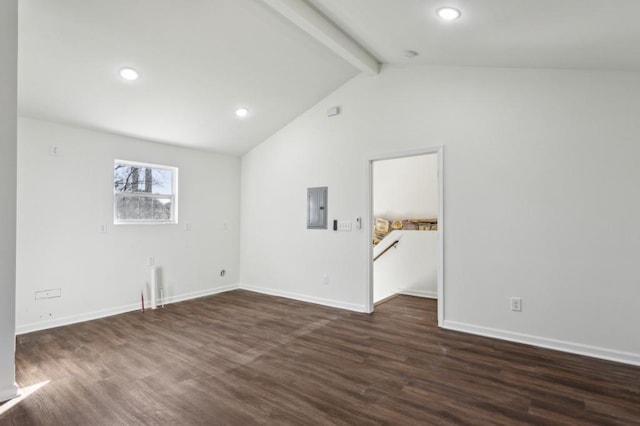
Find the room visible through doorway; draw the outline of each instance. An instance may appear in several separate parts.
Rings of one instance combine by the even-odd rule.
[[[375,310],[375,305],[401,294],[439,299],[439,309],[443,306],[441,299],[442,291],[442,184],[441,180],[442,150],[438,148],[415,152],[394,154],[369,159],[370,207],[369,211],[370,237],[369,245],[370,273],[370,311]],[[439,324],[442,317],[439,312]]]

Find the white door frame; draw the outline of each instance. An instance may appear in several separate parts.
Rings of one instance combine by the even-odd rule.
[[[366,291],[367,299],[367,312],[371,313],[374,309],[373,294],[373,249],[372,244],[373,214],[373,162],[381,160],[385,160],[409,157],[428,154],[438,154],[438,160],[438,248],[437,271],[437,288],[438,292],[437,305],[438,326],[442,326],[444,319],[444,299],[445,295],[444,286],[444,146],[439,146],[422,148],[411,150],[399,151],[373,155],[367,157],[367,208],[366,217],[364,222],[365,230],[365,241],[367,256],[367,286]]]

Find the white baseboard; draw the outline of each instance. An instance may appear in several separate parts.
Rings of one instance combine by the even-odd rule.
[[[521,343],[571,353],[612,361],[639,366],[640,366],[640,354],[631,353],[582,344],[563,341],[530,335],[485,327],[473,325],[455,321],[445,320],[442,327],[447,329],[504,340]]]
[[[282,297],[296,300],[311,303],[332,307],[343,309],[356,312],[364,313],[368,312],[365,306],[338,301],[330,299],[326,299],[289,292],[245,284],[240,284],[239,287],[241,289],[263,294]]]
[[[0,403],[10,400],[18,396],[19,392],[19,388],[18,388],[17,384],[13,383],[15,384],[11,385],[0,388]]]
[[[226,286],[210,289],[173,296],[158,300],[158,307],[163,303],[165,304],[169,304],[183,301],[212,295],[234,290],[239,288],[239,284],[235,284]]]
[[[398,294],[427,298],[435,299],[439,298],[437,292],[433,291],[421,290],[414,290],[408,289],[406,290],[399,290]]]
[[[134,303],[115,307],[62,317],[51,320],[16,326],[16,335],[67,325],[106,317],[138,310],[142,307],[140,303]],[[232,290],[237,289],[239,285],[236,284],[227,286],[209,289],[167,297],[163,300],[159,299],[157,305],[174,303],[197,298],[216,294]],[[145,300],[145,309],[150,309],[150,303]]]
[[[101,318],[133,311],[140,309],[140,303],[136,303],[89,312],[57,318],[50,320],[21,325],[16,325],[16,335],[19,335],[41,330],[87,321]]]

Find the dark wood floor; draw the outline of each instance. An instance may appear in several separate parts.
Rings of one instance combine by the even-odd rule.
[[[121,425],[143,424],[174,425],[329,424],[348,425],[369,424],[424,425],[457,424],[640,424],[640,368],[437,329],[435,301],[401,295],[377,307],[374,315],[359,314],[243,291],[236,291],[172,305],[156,311],[136,312],[17,337],[17,379],[20,386],[44,385],[0,415],[1,425]]]

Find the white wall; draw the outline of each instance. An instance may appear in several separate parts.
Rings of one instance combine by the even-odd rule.
[[[373,165],[373,211],[374,217],[382,217],[388,220],[400,220],[410,218],[436,218],[438,214],[438,191],[437,172],[438,164],[437,153],[395,159],[375,161]]]
[[[18,134],[17,331],[23,332],[139,308],[141,291],[149,280],[148,256],[154,256],[156,265],[162,268],[163,281],[170,301],[213,293],[236,286],[238,281],[239,162],[238,158],[144,141],[20,117]],[[179,167],[179,225],[113,225],[113,159],[137,161]],[[62,298],[34,301],[34,291],[61,288]],[[59,146],[59,156],[49,155],[52,144]],[[100,224],[108,224],[108,233],[99,233]],[[187,232],[184,226],[188,221],[193,229]],[[219,275],[221,269],[228,271],[224,278]]]
[[[373,254],[374,258],[397,240],[399,243],[377,259],[374,263],[373,274],[373,286],[374,294],[373,301],[376,302],[398,293],[422,297],[437,298],[437,269],[438,235],[437,231],[395,230],[388,234],[379,244],[374,247]]]
[[[370,224],[355,232],[310,231],[305,229],[305,187],[328,185],[330,218],[365,217],[367,158],[375,154],[444,144],[445,326],[632,362],[640,364],[640,341],[637,337],[637,325],[640,321],[640,270],[637,266],[640,249],[640,202],[637,186],[640,179],[640,73],[468,68],[386,67],[378,77],[358,76],[242,158],[241,283],[256,289],[364,310],[366,303],[366,257]],[[515,313],[508,309],[511,295],[523,298],[523,312]],[[342,105],[342,115],[328,119],[324,113],[331,105]],[[321,274],[327,272],[331,278],[328,287],[321,284]]]
[[[17,0],[0,1],[0,181],[2,185],[0,192],[0,402],[16,395],[14,359],[15,345],[15,308],[16,242],[16,122],[17,100],[17,7]]]

